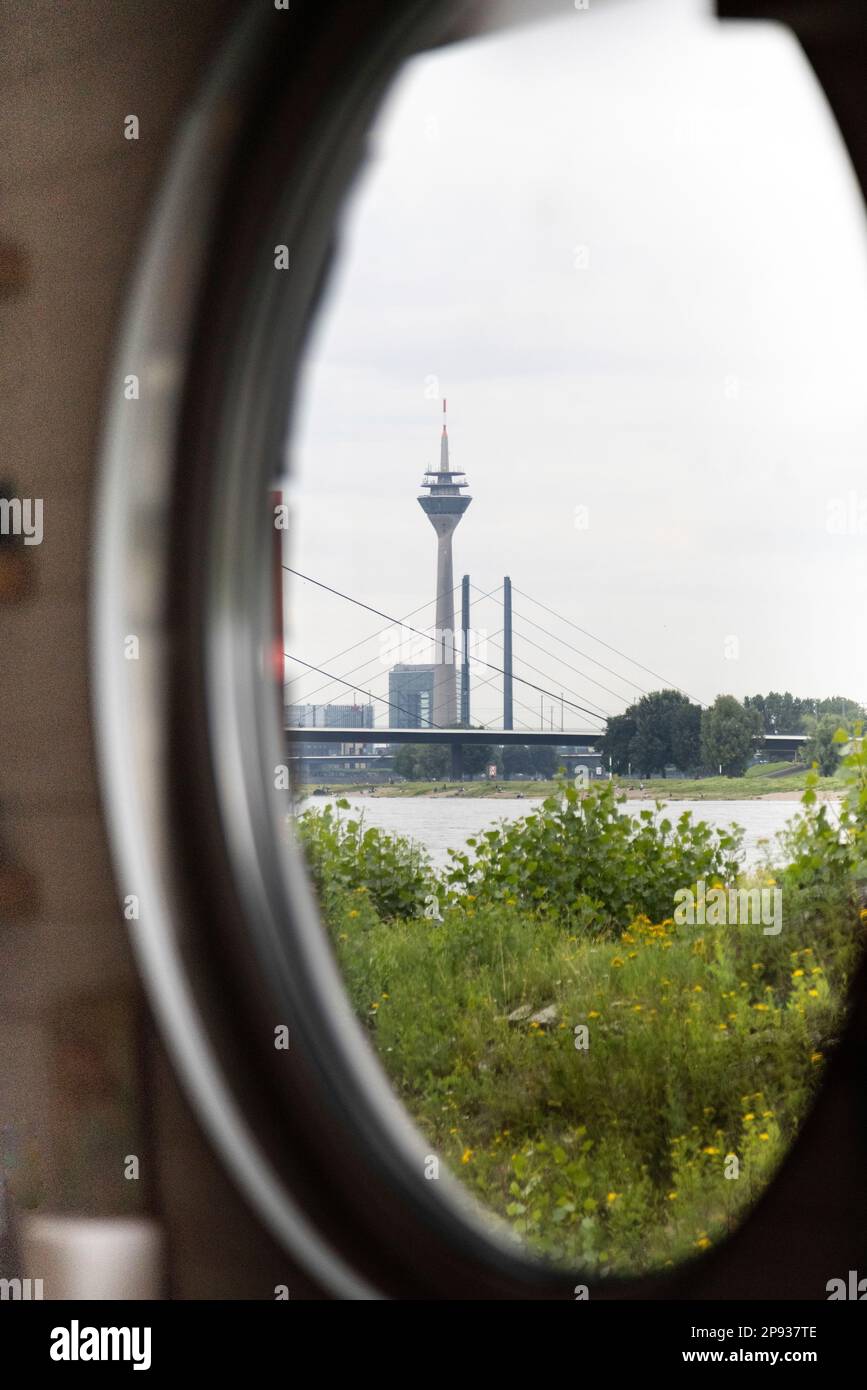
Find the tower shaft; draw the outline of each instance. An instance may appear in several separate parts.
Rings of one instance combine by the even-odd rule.
[[[457,518],[447,531],[437,528],[437,587],[433,703],[433,723],[442,727],[453,727],[457,722],[457,704],[454,593],[452,535],[457,523]],[[438,523],[447,518],[437,518]]]
[[[464,575],[462,581],[462,640],[461,644],[462,662],[462,670],[460,712],[460,722],[462,726],[470,727],[470,683],[469,668],[470,614],[470,575]]]
[[[446,402],[443,401],[443,420],[439,468],[425,473],[421,486],[426,491],[418,500],[437,534],[437,559],[435,641],[433,683],[433,724],[442,727],[455,727],[458,722],[456,668],[455,619],[452,542],[453,533],[471,500],[465,493],[467,486],[463,473],[450,467],[448,434],[445,419]]]
[[[513,678],[512,655],[512,590],[510,577],[506,576],[503,581],[504,631],[503,722],[503,728],[510,731],[513,727]]]

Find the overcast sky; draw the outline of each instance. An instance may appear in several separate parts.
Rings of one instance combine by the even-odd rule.
[[[442,395],[448,396],[452,466],[465,468],[473,501],[455,534],[455,568],[486,593],[510,575],[515,587],[699,699],[777,689],[867,698],[867,659],[862,636],[867,544],[867,246],[863,209],[845,151],[812,73],[789,32],[775,26],[716,23],[699,3],[631,0],[578,12],[565,1],[557,17],[420,56],[404,69],[371,136],[369,160],[344,211],[340,255],[312,338],[292,447],[295,516],[290,563],[398,618],[435,596],[435,535],[416,500],[422,470],[437,461]],[[662,681],[516,595],[516,672],[578,703],[613,711]],[[379,619],[305,584],[287,580],[287,651],[386,697]],[[475,608],[472,626],[490,634],[485,659],[498,665],[502,610],[491,599]],[[291,692],[296,699],[348,701],[347,687],[307,674]],[[473,689],[474,723],[500,716],[499,682]],[[516,684],[516,722],[538,723],[539,693]],[[529,617],[568,642],[568,647],[528,625]],[[586,723],[567,707],[566,727]],[[412,621],[432,624],[432,606]]]

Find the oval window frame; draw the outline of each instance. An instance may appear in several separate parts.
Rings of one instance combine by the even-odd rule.
[[[266,1225],[327,1292],[340,1297],[571,1298],[580,1275],[553,1268],[501,1237],[454,1178],[430,1184],[423,1175],[427,1147],[396,1099],[351,1011],[297,853],[281,843],[273,771],[284,759],[276,694],[263,669],[263,638],[273,614],[272,576],[265,562],[274,532],[264,500],[282,454],[305,338],[327,268],[329,239],[346,191],[361,162],[365,132],[395,74],[413,52],[460,35],[468,7],[457,0],[340,2],[302,17],[251,10],[227,44],[178,140],[136,273],[112,379],[140,375],[140,400],[112,400],[102,450],[93,575],[94,710],[99,760],[121,894],[136,894],[142,909],[130,932],[148,996],[181,1077],[219,1153]],[[822,1092],[779,1172],[737,1231],[716,1251],[664,1274],[588,1283],[593,1298],[754,1295],[755,1241],[787,1206],[790,1183],[827,1149],[831,1082],[846,1081],[848,1047],[842,1042]],[[863,966],[847,1040],[864,1029]],[[287,83],[283,66],[290,47],[305,57],[305,73]],[[124,637],[139,636],[139,660],[124,659]],[[287,1024],[290,1048],[275,1050],[272,1030]],[[274,267],[277,245],[289,246],[289,272]],[[261,462],[262,474],[250,488],[250,458]],[[244,507],[244,493],[263,497],[262,508]]]

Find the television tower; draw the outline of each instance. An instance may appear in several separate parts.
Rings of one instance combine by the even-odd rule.
[[[433,703],[433,724],[442,727],[455,727],[458,722],[456,676],[454,588],[452,546],[453,533],[472,499],[461,492],[469,486],[462,471],[451,470],[449,464],[449,445],[446,420],[446,402],[444,398],[439,469],[425,471],[421,486],[426,492],[417,498],[437,534],[436,620]]]

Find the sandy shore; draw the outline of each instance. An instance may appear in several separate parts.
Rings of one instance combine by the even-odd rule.
[[[352,795],[376,799],[407,797],[429,799],[525,800],[529,803],[536,803],[551,795],[554,789],[543,792],[533,790],[521,791],[520,784],[473,791],[468,783],[462,791],[453,786],[432,789],[413,794],[383,786],[374,790],[366,786],[334,789],[328,795]],[[678,790],[625,788],[618,791],[630,801],[656,802],[699,801],[761,801],[799,803],[803,796],[803,788],[790,788],[786,790],[749,794],[746,781],[743,793],[737,795],[715,796],[706,792],[690,792],[679,785]],[[838,802],[842,793],[838,791],[824,790],[816,793],[819,801]]]
[[[730,797],[718,798],[702,793],[689,794],[680,792],[667,797],[664,791],[644,791],[630,789],[625,792],[628,800],[687,800],[698,801],[731,800],[783,802],[799,803],[803,795],[803,789],[796,789],[752,795],[746,794],[741,797],[734,798]],[[834,802],[840,800],[840,793],[824,791],[816,793],[819,801]]]

